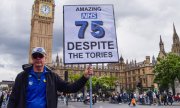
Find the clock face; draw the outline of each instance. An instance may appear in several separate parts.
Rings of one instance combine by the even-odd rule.
[[[51,9],[49,5],[42,5],[40,9],[40,12],[44,15],[48,15],[50,13]]]

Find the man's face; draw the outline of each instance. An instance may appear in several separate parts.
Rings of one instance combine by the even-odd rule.
[[[40,53],[36,53],[32,54],[32,62],[34,66],[36,69],[40,69],[44,68],[45,63],[46,59],[45,55],[44,55]]]

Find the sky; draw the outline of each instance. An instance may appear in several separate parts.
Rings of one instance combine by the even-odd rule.
[[[63,43],[63,5],[72,5],[105,4],[114,4],[114,9],[115,21],[119,56],[123,55],[124,60],[136,60],[138,63],[144,60],[146,56],[150,56],[152,58],[153,54],[157,58],[159,51],[159,39],[161,34],[163,40],[166,53],[171,51],[173,31],[173,22],[175,25],[178,36],[180,32],[180,12],[179,14],[180,6],[180,0],[55,0],[55,16],[53,32],[53,60],[58,53],[60,57],[63,57],[62,51]],[[32,6],[35,0],[1,0],[0,7],[0,80],[14,80],[17,74],[22,71],[22,65],[28,63],[28,58],[29,46],[31,27],[31,16]]]

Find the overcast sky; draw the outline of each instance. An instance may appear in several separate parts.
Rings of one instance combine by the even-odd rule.
[[[115,17],[117,37],[118,41],[119,55],[122,55],[124,59],[133,60],[137,59],[137,62],[142,62],[145,58],[145,56],[149,56],[152,58],[153,54],[156,58],[159,51],[159,38],[161,34],[165,47],[165,51],[168,52],[171,50],[172,43],[173,27],[173,21],[176,28],[177,33],[180,34],[180,12],[179,14],[180,6],[180,0],[55,0],[56,7],[55,8],[55,14],[53,44],[53,60],[58,53],[62,58],[62,47],[63,39],[62,41],[63,33],[63,5],[93,4],[113,4],[114,6]],[[22,64],[28,63],[28,57],[29,45],[31,26],[31,16],[32,6],[35,0],[1,0],[0,7],[0,80],[14,80],[16,75],[22,70],[21,68]]]

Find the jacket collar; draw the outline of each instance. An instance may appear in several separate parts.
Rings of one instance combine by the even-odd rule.
[[[34,64],[24,64],[23,66],[22,64],[22,69],[27,72],[28,72],[32,69],[33,65]],[[50,66],[49,68],[47,65],[46,66],[45,64],[46,70],[47,72],[51,72]]]

